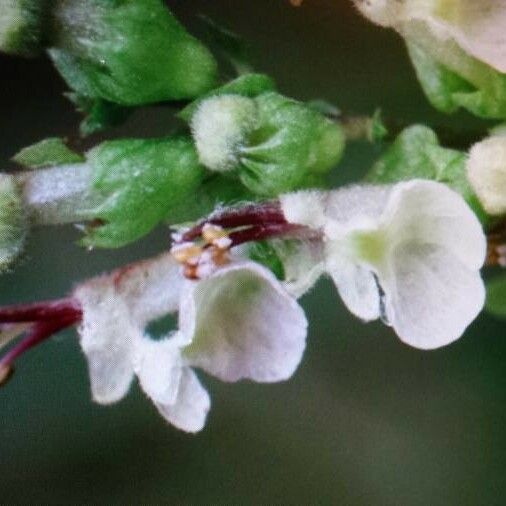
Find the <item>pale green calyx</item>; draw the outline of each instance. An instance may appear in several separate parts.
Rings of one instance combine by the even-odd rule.
[[[223,172],[234,169],[240,163],[240,152],[247,140],[248,135],[256,125],[257,112],[254,100],[237,95],[225,95],[210,98],[201,103],[192,118],[191,125],[193,135],[197,148],[200,162],[212,171]]]
[[[27,225],[23,206],[17,185],[13,177],[9,175],[1,174],[0,177],[0,271],[6,268],[22,250],[27,230]]]

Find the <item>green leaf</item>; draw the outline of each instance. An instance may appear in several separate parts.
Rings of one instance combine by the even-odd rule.
[[[171,217],[172,211],[179,212],[187,205],[191,205],[197,191],[204,179],[205,171],[200,165],[191,139],[186,137],[174,137],[158,139],[128,139],[105,142],[88,153],[88,161],[94,169],[94,176],[92,190],[102,203],[94,209],[88,210],[89,220],[98,220],[98,226],[88,227],[88,235],[82,241],[84,245],[111,248],[120,247],[136,240],[146,234],[162,221],[173,221]]]
[[[467,202],[483,222],[487,222],[488,218],[467,180],[466,173],[466,154],[456,150],[440,147],[437,135],[428,127],[421,125],[414,125],[403,130],[392,144],[374,165],[365,180],[375,184],[385,184],[419,178],[443,182],[462,195]]]
[[[486,310],[492,314],[501,318],[506,318],[506,275],[504,274],[493,279],[487,283],[487,289]]]
[[[178,113],[178,117],[189,123],[194,114],[202,102],[212,97],[232,94],[250,98],[253,98],[267,92],[274,91],[276,86],[272,78],[264,74],[251,73],[253,74],[245,74],[206,94],[191,103]]]
[[[13,161],[25,167],[30,168],[48,167],[52,166],[76,163],[84,161],[84,157],[68,148],[62,138],[48,138],[30,146],[24,148],[13,157]]]
[[[132,106],[163,101],[195,98],[216,86],[218,65],[208,50],[184,29],[161,0],[67,0],[55,4],[52,46],[49,53],[55,65],[70,87],[79,95],[96,98],[126,106]]]

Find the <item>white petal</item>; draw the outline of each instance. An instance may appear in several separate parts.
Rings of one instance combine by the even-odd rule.
[[[446,345],[459,338],[482,309],[485,298],[484,286],[478,271],[470,269],[459,261],[453,254],[433,245],[403,244],[396,248],[392,256],[391,275],[380,279],[386,294],[386,309],[388,318],[401,339],[412,346],[423,349],[432,349]]]
[[[448,12],[448,20],[430,16],[427,21],[434,31],[441,37],[452,38],[467,52],[476,58],[483,61],[502,73],[506,73],[506,3],[502,0],[460,0],[452,17],[452,12]]]
[[[186,336],[191,336],[192,342],[184,352],[191,364],[196,365],[225,381],[235,381],[246,378],[261,382],[273,382],[287,379],[293,374],[303,355],[307,330],[307,322],[303,311],[297,303],[283,288],[270,271],[252,262],[231,264],[219,270],[209,278],[196,283],[189,282],[182,300],[180,316],[180,329]]]
[[[79,330],[81,347],[87,358],[91,383],[92,394],[95,401],[104,404],[115,402],[121,399],[127,392],[134,374],[132,363],[132,355],[133,343],[141,334],[140,329],[131,322],[128,308],[117,294],[108,279],[104,277],[95,279],[81,286],[76,290],[75,295],[80,302],[83,310],[83,318]]]
[[[177,396],[173,404],[154,403],[162,416],[170,423],[181,430],[192,433],[198,432],[204,428],[207,415],[210,408],[210,399],[207,391],[203,388],[194,372],[188,367],[184,367],[181,372],[180,382]]]
[[[115,272],[109,277],[114,283],[118,293],[129,307],[132,314],[132,319],[141,325],[145,325],[150,321],[178,310],[180,294],[184,280],[180,266],[169,252],[152,259],[136,263]]]
[[[370,268],[349,261],[341,257],[336,257],[327,261],[327,269],[333,280],[343,301],[349,310],[355,315],[365,321],[371,321],[377,319],[380,315],[380,295],[378,286],[373,273]]]
[[[395,185],[381,220],[381,225],[385,230],[390,244],[412,243],[436,245],[450,252],[459,260],[470,269],[479,269],[484,263],[487,248],[486,239],[481,226],[476,216],[460,195],[441,183],[423,180],[413,180]]]
[[[155,403],[166,404],[175,404],[179,389],[183,364],[181,353],[180,344],[176,336],[157,341],[144,337],[136,342],[135,351],[134,368],[139,380],[140,386],[144,391]]]
[[[322,228],[326,222],[325,213],[325,209],[327,196],[327,192],[312,190],[284,194],[280,196],[279,199],[284,216],[289,223],[308,226],[314,229]]]
[[[319,242],[298,242],[276,241],[274,243],[276,253],[279,257],[283,265],[284,273],[284,278],[283,285],[289,294],[296,298],[299,298],[311,289],[315,284],[324,271],[323,245]]]
[[[389,185],[355,185],[328,192],[328,196],[325,209],[326,217],[325,234],[328,239],[333,240],[341,240],[345,234],[362,229],[368,229],[375,228],[384,209],[393,186]]]

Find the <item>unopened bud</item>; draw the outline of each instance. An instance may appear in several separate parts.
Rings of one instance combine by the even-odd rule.
[[[322,178],[338,163],[344,150],[344,136],[341,126],[325,117],[311,107],[273,92],[265,92],[251,99],[237,95],[223,95],[210,98],[202,102],[191,120],[193,134],[201,162],[210,169],[216,171],[234,171],[245,186],[256,195],[267,197],[308,186]]]
[[[506,214],[506,136],[493,136],[476,144],[471,148],[467,165],[467,175],[470,183],[474,191],[478,197],[484,209],[491,215],[496,216]]]

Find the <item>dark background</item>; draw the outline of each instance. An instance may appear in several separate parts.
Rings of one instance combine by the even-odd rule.
[[[0,504],[64,504],[291,505],[502,505],[506,492],[506,349],[504,323],[483,315],[456,344],[434,352],[421,352],[403,345],[390,330],[378,323],[363,325],[345,310],[329,282],[323,282],[303,300],[311,325],[307,351],[298,372],[289,382],[269,386],[246,383],[227,385],[202,375],[214,401],[206,429],[194,437],[167,426],[136,385],[120,404],[106,408],[91,403],[85,362],[73,333],[63,334],[23,357],[12,383],[0,391]],[[399,37],[364,22],[346,0],[309,0],[299,9],[282,0],[175,0],[169,3],[176,14],[198,34],[197,13],[204,13],[251,41],[258,69],[274,75],[283,93],[301,99],[326,98],[348,112],[370,113],[379,105],[387,116],[404,121],[467,129],[478,123],[465,114],[447,118],[433,111],[421,94]],[[135,246],[116,251],[83,251],[74,244],[78,233],[69,227],[33,232],[25,257],[14,272],[0,277],[0,302],[4,304],[62,296],[78,281],[131,260],[156,253],[168,245],[168,230],[159,230]],[[64,86],[46,60],[24,61],[0,56],[0,155],[4,169],[12,168],[8,160],[19,148],[48,136],[75,136],[78,117],[63,96]],[[137,113],[128,124],[110,135],[161,135],[170,127],[170,110],[150,108]],[[378,149],[362,144],[350,147],[334,178],[337,184],[358,179],[379,153]]]

